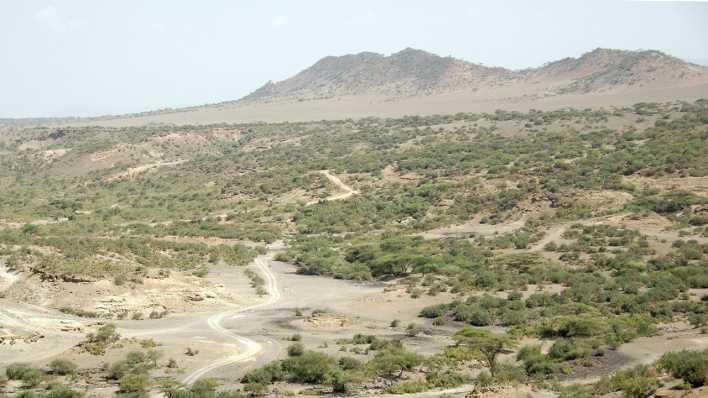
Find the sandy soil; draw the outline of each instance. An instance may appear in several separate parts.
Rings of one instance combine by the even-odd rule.
[[[443,298],[421,299],[412,305],[409,298],[397,293],[383,294],[384,285],[359,284],[346,281],[297,275],[291,265],[272,261],[272,253],[258,257],[253,266],[264,277],[269,295],[264,298],[245,294],[240,304],[223,305],[221,310],[170,314],[166,318],[156,319],[115,321],[124,338],[155,339],[164,358],[176,358],[183,372],[180,379],[189,383],[205,376],[224,378],[227,384],[249,369],[283,356],[286,338],[295,332],[302,333],[307,344],[315,346],[359,333],[402,335],[403,331],[389,328],[390,320],[395,318],[414,322],[419,309]],[[15,334],[29,336],[36,334],[43,336],[33,343],[17,343],[13,345],[0,345],[0,367],[19,360],[43,366],[56,356],[67,357],[84,366],[96,366],[97,358],[76,351],[73,347],[85,337],[85,333],[97,328],[97,322],[55,312],[40,307],[3,300],[0,312],[1,332],[12,330]],[[332,313],[341,313],[353,322],[339,323],[326,328],[306,326],[295,314],[296,307],[308,313],[317,308]],[[246,280],[236,267],[223,267],[212,271],[208,277],[221,282],[226,288],[248,290]],[[437,337],[418,337],[411,343],[423,352],[433,352],[448,343]],[[100,361],[110,362],[120,359],[126,350],[110,350]],[[184,355],[187,346],[200,352],[195,356]],[[387,303],[383,309],[373,303]]]
[[[477,216],[472,220],[463,224],[442,227],[419,233],[426,239],[440,239],[450,237],[463,237],[470,234],[476,234],[486,236],[505,233],[512,232],[524,226],[527,218],[523,217],[516,220],[493,224],[486,223],[484,224],[480,223],[482,216]]]
[[[114,126],[144,125],[150,123],[195,124],[254,122],[258,121],[275,122],[293,122],[370,117],[400,117],[413,114],[420,115],[445,114],[460,112],[492,112],[498,109],[525,111],[531,109],[548,110],[568,107],[591,108],[632,105],[638,102],[654,102],[671,101],[679,99],[692,100],[705,97],[708,93],[708,82],[684,86],[662,87],[643,87],[604,93],[555,95],[529,94],[539,90],[533,84],[521,87],[499,87],[475,91],[464,91],[441,94],[393,99],[383,96],[371,95],[349,96],[318,100],[281,102],[258,104],[218,105],[204,107],[188,111],[140,117],[128,117],[95,122],[74,122],[70,124],[82,124]]]
[[[683,190],[688,191],[700,196],[707,197],[708,199],[708,177],[679,177],[657,178],[653,178],[637,176],[633,176],[629,177],[624,177],[625,181],[635,185],[640,188],[659,189],[663,191],[670,190]]]
[[[129,280],[117,286],[113,280],[101,280],[82,282],[55,281],[42,279],[41,275],[27,274],[13,274],[13,283],[4,290],[4,296],[13,301],[33,304],[48,308],[86,311],[97,314],[103,319],[128,318],[136,317],[147,318],[154,312],[160,314],[199,311],[244,302],[239,291],[226,287],[223,283],[195,276],[188,272],[178,272],[160,273],[151,269],[147,276],[138,283]]]
[[[166,162],[160,162],[148,164],[130,168],[123,172],[107,177],[105,180],[109,182],[124,179],[130,179],[134,178],[139,175],[144,174],[148,172],[156,170],[161,167],[172,166],[184,163],[181,159],[180,161]]]
[[[0,260],[0,292],[3,292],[19,279],[18,273],[8,270],[6,266],[2,260]]]

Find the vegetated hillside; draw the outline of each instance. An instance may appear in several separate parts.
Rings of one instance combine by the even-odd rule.
[[[327,57],[289,79],[277,83],[271,82],[242,99],[242,102],[313,99],[352,95],[383,95],[393,97],[424,95],[506,86],[523,85],[532,81],[540,82],[560,93],[580,92],[585,93],[652,84],[663,84],[701,78],[706,78],[708,69],[656,51],[630,51],[607,49],[596,49],[577,58],[568,58],[550,63],[539,68],[515,71],[497,67],[488,67],[449,57],[443,57],[423,51],[409,48],[389,56],[368,52],[337,57]]]
[[[169,283],[185,286],[190,309],[222,300],[208,291],[195,291],[196,283],[227,265],[243,265],[259,253],[244,243],[286,240],[287,247],[276,257],[297,268],[279,281],[292,300],[296,291],[287,285],[296,278],[312,278],[306,286],[313,291],[326,278],[356,280],[379,289],[343,309],[335,288],[313,308],[300,308],[300,302],[283,302],[280,311],[268,307],[265,326],[252,333],[292,343],[285,353],[277,344],[263,344],[267,358],[282,358],[262,367],[232,367],[218,381],[245,391],[227,396],[278,394],[308,396],[417,392],[471,385],[510,394],[510,389],[552,388],[560,397],[670,397],[706,395],[708,360],[708,172],[708,100],[692,102],[644,103],[614,109],[476,113],[294,123],[191,126],[5,128],[0,136],[0,268],[11,268],[18,280],[1,286],[0,313],[17,301],[58,309],[95,323],[96,317],[168,317],[181,307],[129,308],[120,314],[77,301],[60,307],[76,296],[105,296],[108,291],[135,298]],[[205,339],[201,354],[193,350],[199,339],[169,342],[169,331],[153,335],[156,341],[120,339],[107,324],[73,350],[12,368],[0,393],[22,387],[42,395],[61,382],[74,389],[99,386],[137,395],[159,390],[152,380],[178,378],[234,351],[207,352],[213,341]],[[191,387],[164,384],[169,396],[212,397],[217,381],[207,379]],[[48,361],[69,357],[77,363],[74,375],[63,377]],[[1,329],[3,339],[22,333],[9,321]],[[229,326],[229,334],[240,333],[244,321]],[[0,355],[13,349],[0,344]],[[29,353],[33,342],[21,346]]]

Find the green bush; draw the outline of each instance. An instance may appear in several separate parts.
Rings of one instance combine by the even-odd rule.
[[[74,390],[62,385],[52,386],[47,394],[44,395],[44,398],[82,398],[86,395],[82,392]]]
[[[241,382],[248,384],[269,384],[273,382],[285,380],[286,376],[286,373],[283,368],[281,362],[277,361],[253,370],[247,373],[242,377]]]
[[[296,383],[317,384],[324,384],[330,379],[337,365],[335,360],[328,355],[312,351],[306,351],[301,355],[289,358],[283,361],[282,368],[287,372],[289,380]]]
[[[522,361],[524,369],[527,375],[533,377],[542,377],[556,373],[560,370],[557,364],[553,363],[550,358],[542,353],[540,346],[523,346],[517,354],[517,360]]]
[[[679,378],[694,387],[702,386],[708,384],[708,350],[702,352],[688,351],[684,350],[682,351],[666,353],[660,359],[658,363],[659,368],[669,373],[674,377]]]
[[[146,373],[129,373],[120,378],[119,382],[120,392],[126,393],[141,394],[147,393],[152,384],[152,380],[151,376]]]
[[[190,392],[194,394],[197,397],[207,397],[215,393],[219,386],[219,382],[217,380],[209,378],[201,379],[194,382],[190,388]]]
[[[253,382],[248,382],[244,387],[244,391],[250,394],[250,396],[261,397],[259,396],[264,396],[268,393],[269,389],[268,384]]]
[[[21,380],[24,375],[29,372],[33,370],[29,365],[20,363],[15,363],[8,365],[5,371],[6,375],[9,380]]]
[[[595,385],[594,389],[597,394],[602,395],[619,391],[623,392],[623,396],[627,398],[646,398],[652,395],[659,386],[658,378],[653,368],[646,365],[641,365],[634,368],[619,371],[611,376],[605,376]]]
[[[392,394],[410,394],[423,392],[429,390],[430,388],[429,384],[424,380],[419,380],[415,381],[411,381],[398,384],[387,387],[385,391]]]
[[[461,385],[472,381],[468,376],[453,371],[447,370],[439,371],[441,370],[434,370],[426,374],[426,380],[429,386],[436,388],[453,388]]]
[[[35,369],[31,369],[31,370],[23,374],[21,379],[23,382],[23,386],[28,388],[32,388],[37,386],[42,383],[45,377],[44,373],[39,370]]]
[[[549,351],[549,357],[556,359],[565,361],[594,356],[602,355],[601,343],[599,341],[591,339],[563,339],[555,342]]]
[[[59,375],[65,375],[74,374],[78,368],[78,365],[71,361],[66,359],[56,359],[49,363],[49,367],[52,373]]]
[[[119,340],[120,336],[116,331],[115,325],[111,324],[105,324],[98,329],[96,333],[92,333],[88,334],[86,340],[80,344],[86,351],[94,355],[102,355],[106,353],[107,348]]]
[[[6,369],[6,375],[9,380],[18,380],[22,381],[24,386],[30,388],[38,386],[44,379],[44,374],[40,370],[32,368],[25,364],[16,363],[9,365]]]
[[[292,357],[296,356],[300,356],[303,355],[304,351],[305,351],[304,346],[302,343],[296,343],[289,346],[288,345],[287,352],[288,356]]]
[[[400,377],[404,371],[408,371],[421,364],[423,359],[419,355],[409,351],[401,346],[391,345],[378,352],[370,362],[369,365],[374,372],[381,377],[394,378]]]
[[[344,370],[357,370],[362,369],[363,365],[361,361],[355,358],[349,357],[341,357],[339,360],[339,367]]]

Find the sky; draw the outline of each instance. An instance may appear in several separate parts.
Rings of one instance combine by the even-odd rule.
[[[269,81],[284,80],[325,56],[370,51],[388,54],[410,47],[480,63],[516,69],[539,66],[550,61],[581,54],[597,47],[628,49],[656,49],[684,59],[708,61],[708,1],[547,0],[524,1],[368,0],[346,1],[326,0],[198,0],[119,0],[0,0],[0,118],[78,116],[115,114],[203,104],[238,99]]]

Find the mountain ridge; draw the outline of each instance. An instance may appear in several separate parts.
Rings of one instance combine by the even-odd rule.
[[[501,67],[490,67],[452,57],[444,57],[410,47],[387,56],[370,52],[325,57],[290,78],[277,82],[270,81],[255,91],[235,102],[244,103],[320,99],[352,95],[381,95],[395,97],[438,94],[469,89],[473,90],[518,84],[543,83],[555,94],[600,92],[620,88],[665,83],[674,83],[693,78],[708,76],[708,68],[679,59],[656,50],[623,50],[599,48],[589,51],[576,58],[568,57],[547,63],[539,67],[514,70]]]

